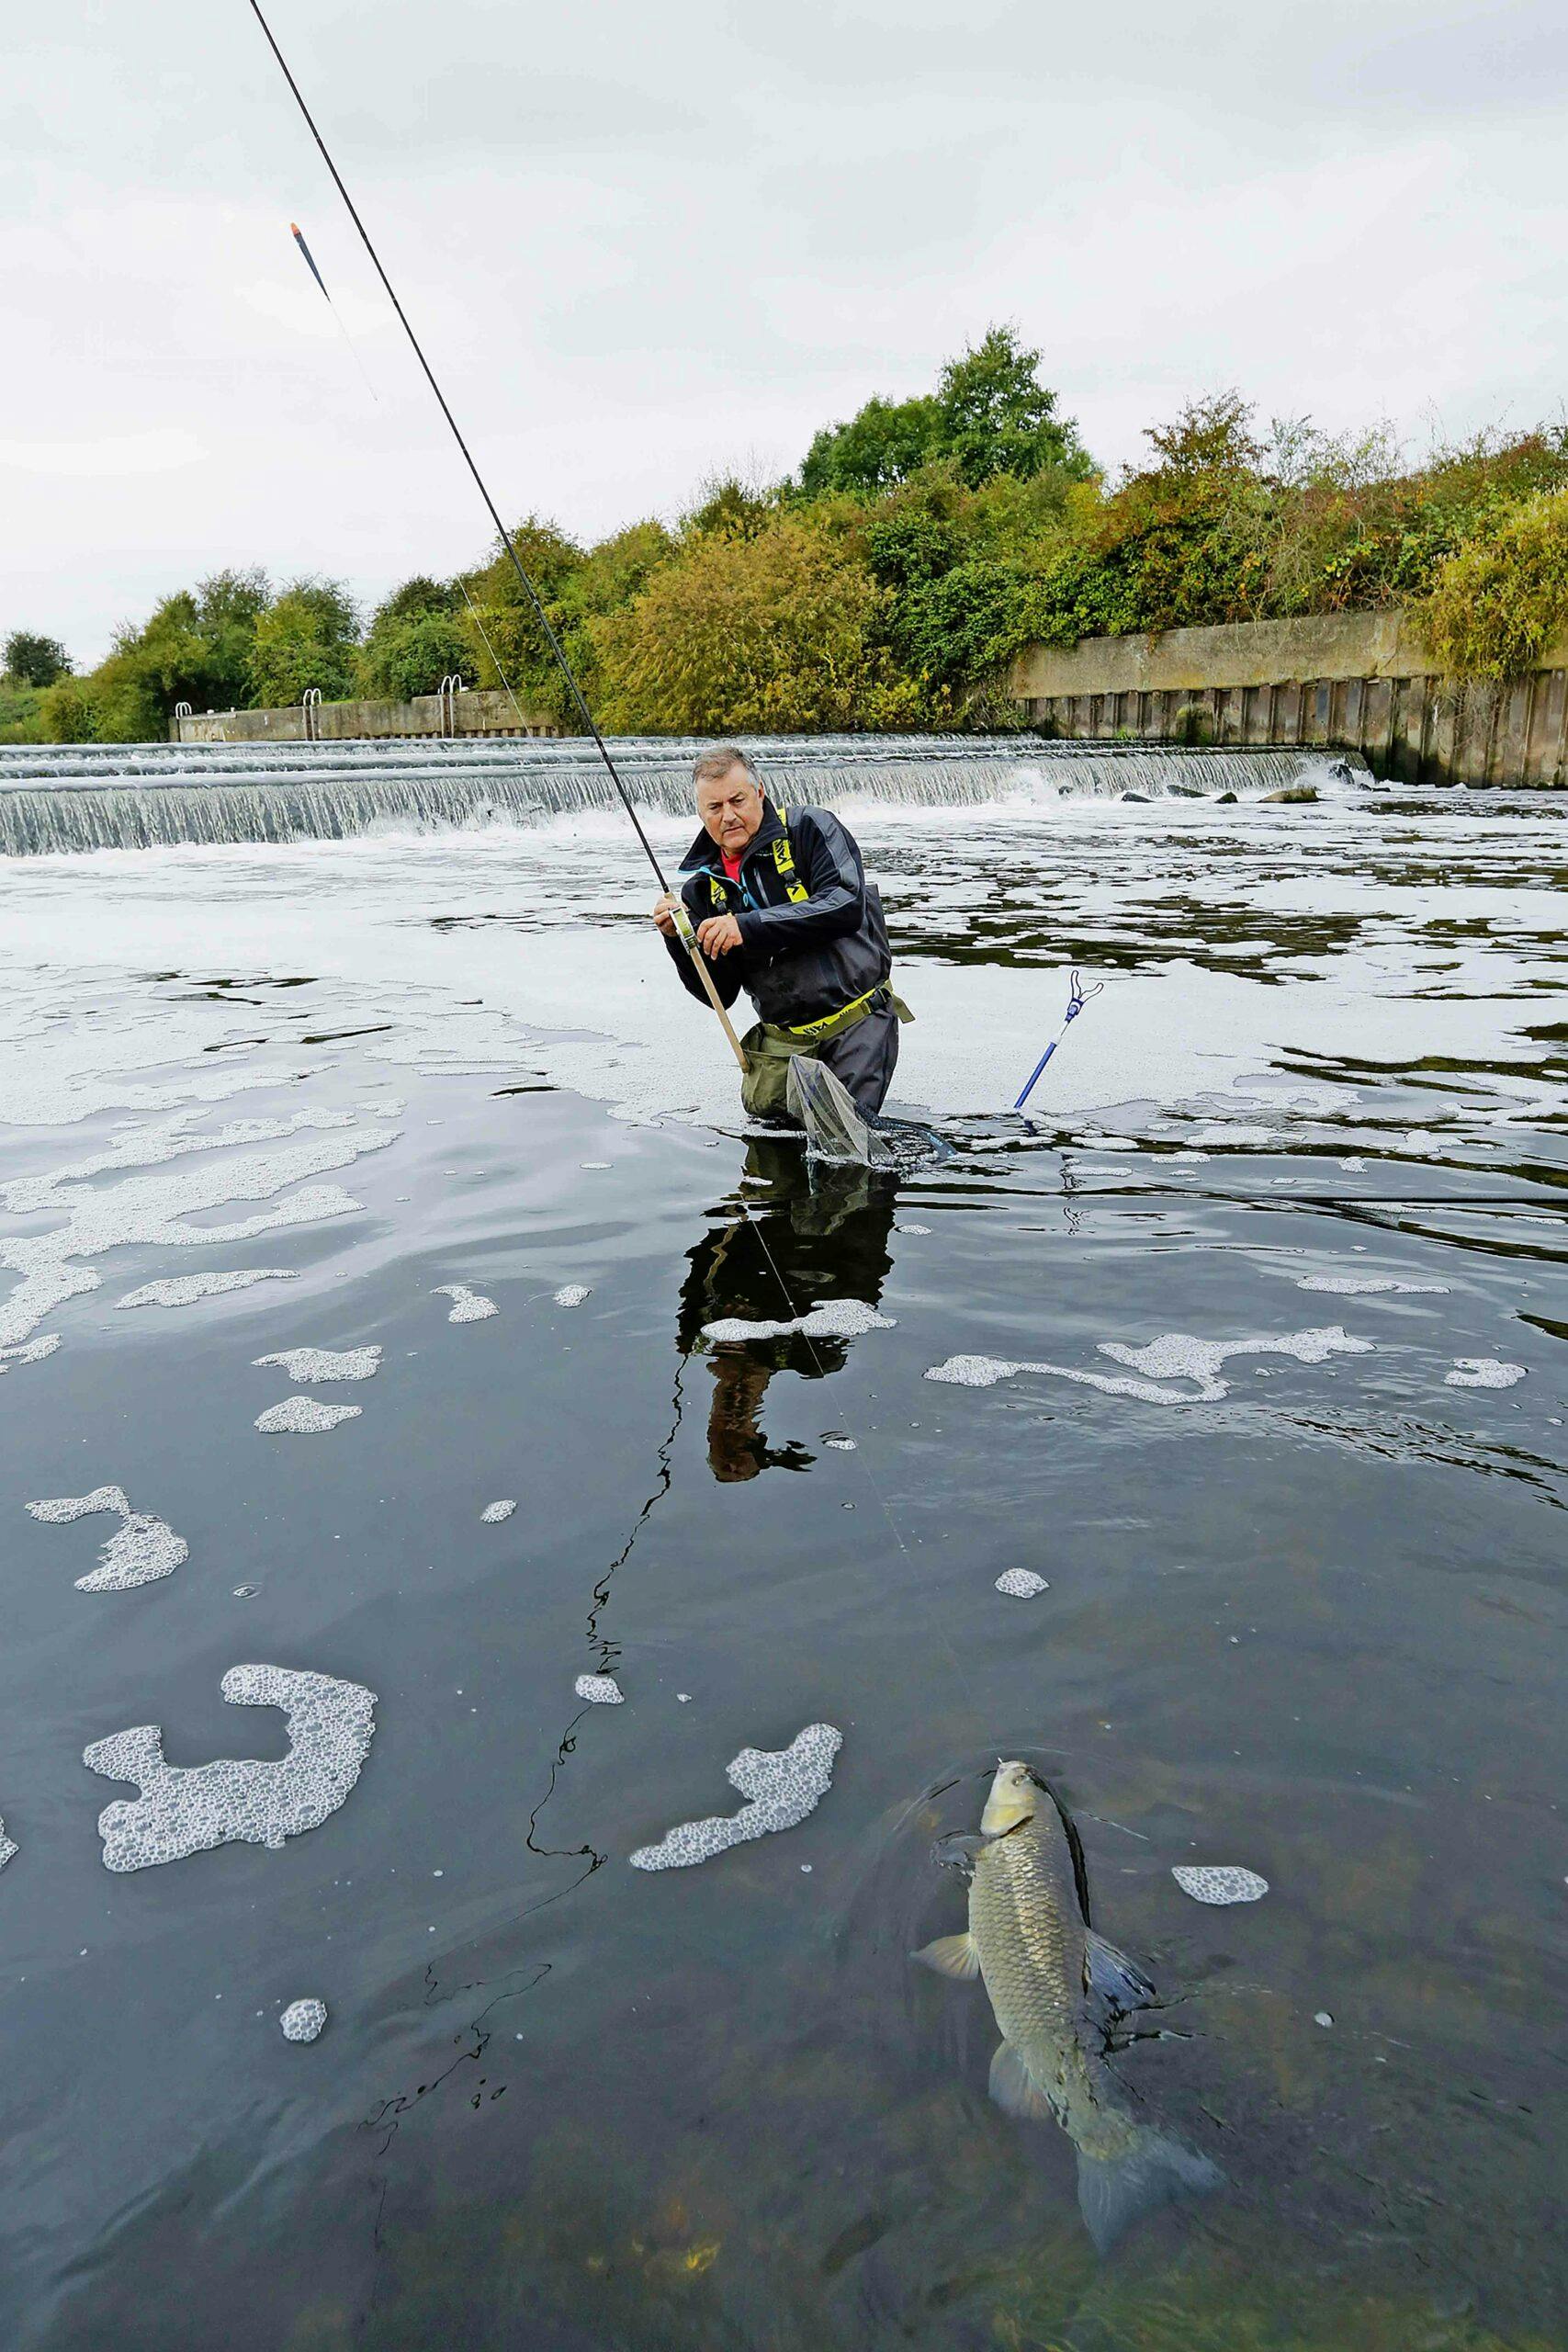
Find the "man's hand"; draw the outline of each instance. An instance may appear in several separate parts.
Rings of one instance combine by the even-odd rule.
[[[657,900],[652,911],[652,916],[656,925],[662,935],[668,939],[676,936],[675,915],[677,901],[673,894],[666,893]]]
[[[724,954],[739,948],[742,943],[738,921],[733,915],[709,917],[697,927],[696,934],[699,945],[710,961]]]

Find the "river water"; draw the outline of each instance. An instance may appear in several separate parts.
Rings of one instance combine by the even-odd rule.
[[[646,875],[607,816],[471,831],[29,856],[0,863],[0,1524],[6,1531],[0,1985],[7,2023],[0,2300],[7,2343],[73,2352],[412,2352],[441,2342],[586,2352],[894,2346],[1532,2352],[1564,2341],[1560,2165],[1568,1860],[1563,1817],[1563,826],[1551,799],[1376,793],[1292,806],[1179,801],[852,808],[913,1006],[894,1104],[942,1144],[898,1179],[808,1172],[794,1147],[743,1134],[719,1044],[648,933]],[[1151,1973],[1163,2004],[1111,2062],[1127,2100],[1224,2173],[1223,2188],[1155,2211],[1100,2257],[1080,2220],[1067,2138],[989,2105],[987,1996],[910,1968],[910,1949],[963,1925],[963,1891],[931,1841],[975,1826],[998,1756],[1044,1776],[1077,1827],[1094,1925]],[[808,1817],[685,1869],[630,1866],[676,1826],[739,1810],[728,1765],[818,1725],[842,1736]],[[1063,1014],[1069,968],[1100,985],[1020,1120],[1006,1108]],[[1171,1875],[1194,1864],[1258,1872],[1262,1900],[1212,1908]],[[84,1747],[152,1724],[134,1779],[84,1766]],[[837,1301],[817,1335],[707,1336],[711,1322],[785,1321]],[[265,1279],[164,1305],[146,1286],[245,1270]],[[318,2041],[286,2040],[279,2018],[299,1999],[327,2005]],[[331,1427],[258,1429],[291,1396]],[[112,1487],[125,1509],[28,1514]]]

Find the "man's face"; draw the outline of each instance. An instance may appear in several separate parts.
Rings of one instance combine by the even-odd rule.
[[[742,767],[736,763],[721,778],[702,780],[697,788],[697,809],[702,825],[724,853],[737,857],[750,841],[762,821],[763,805],[761,790]]]

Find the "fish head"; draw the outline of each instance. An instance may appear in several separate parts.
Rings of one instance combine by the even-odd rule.
[[[1042,1785],[1027,1763],[999,1759],[981,1820],[981,1832],[991,1837],[1005,1834],[1033,1815],[1041,1800]]]

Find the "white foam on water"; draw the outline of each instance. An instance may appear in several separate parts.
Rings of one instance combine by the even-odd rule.
[[[1486,1358],[1460,1358],[1454,1360],[1454,1367],[1444,1375],[1445,1384],[1449,1385],[1506,1389],[1527,1376],[1526,1367],[1501,1360]]]
[[[1303,1290],[1348,1295],[1369,1295],[1383,1294],[1415,1295],[1419,1294],[1450,1295],[1450,1286],[1442,1283],[1413,1282],[1387,1275],[1324,1272],[1299,1277],[1296,1286]]]
[[[61,1182],[48,1205],[63,1213],[63,1221],[48,1234],[0,1239],[0,1264],[24,1277],[0,1306],[0,1345],[28,1339],[56,1305],[101,1283],[96,1268],[73,1262],[125,1245],[200,1247],[251,1238],[262,1232],[355,1210],[360,1204],[336,1185],[306,1185],[273,1209],[223,1227],[188,1222],[198,1213],[232,1204],[266,1198],[311,1175],[352,1163],[362,1153],[385,1148],[397,1139],[397,1130],[357,1128],[304,1142],[283,1142],[270,1152],[246,1158],[207,1158],[186,1169],[131,1174],[112,1188]]]
[[[62,1343],[60,1333],[39,1335],[23,1342],[0,1348],[0,1375],[17,1366],[40,1361],[52,1354]]]
[[[199,1114],[186,1111],[160,1125],[134,1128],[107,1148],[85,1159],[51,1171],[10,1180],[0,1185],[0,1202],[14,1212],[29,1213],[68,1204],[70,1185],[105,1172],[147,1168],[198,1152],[280,1139],[305,1128],[336,1129],[353,1125],[355,1114],[344,1110],[306,1107],[284,1117],[236,1121],[212,1130],[197,1130],[193,1123]]]
[[[601,1160],[590,1160],[580,1163],[581,1168],[586,1170],[598,1171],[609,1170],[614,1164],[609,1162]]]
[[[1341,1159],[1337,1163],[1344,1172],[1364,1172],[1367,1163],[1363,1158],[1353,1156]]]
[[[1173,1865],[1171,1873],[1184,1893],[1195,1900],[1213,1906],[1256,1902],[1269,1892],[1269,1882],[1257,1872],[1240,1866],[1206,1866]]]
[[[899,1222],[895,1220],[895,1230],[902,1234],[923,1237],[930,1235],[932,1229],[923,1224],[909,1222]]]
[[[515,1499],[502,1498],[487,1505],[480,1513],[481,1523],[495,1524],[503,1522],[513,1515],[517,1507]]]
[[[1277,1337],[1213,1343],[1187,1334],[1165,1334],[1140,1349],[1115,1342],[1099,1342],[1100,1351],[1145,1376],[1130,1379],[1042,1362],[1013,1362],[976,1354],[956,1354],[925,1372],[926,1380],[985,1388],[1025,1373],[1061,1378],[1112,1394],[1166,1405],[1223,1399],[1229,1392],[1229,1384],[1220,1376],[1221,1368],[1231,1357],[1280,1352],[1309,1364],[1321,1362],[1333,1352],[1372,1352],[1372,1342],[1348,1337],[1339,1326]],[[1194,1383],[1194,1391],[1168,1385],[1176,1379]]]
[[[497,1314],[499,1309],[493,1301],[473,1291],[466,1284],[456,1283],[433,1287],[433,1295],[446,1295],[454,1302],[447,1318],[450,1323],[458,1324],[485,1319]]]
[[[365,1380],[374,1376],[379,1368],[382,1352],[380,1344],[374,1344],[341,1351],[312,1348],[302,1348],[274,1352],[252,1361],[258,1367],[281,1366],[291,1380],[310,1383]]]
[[[896,1319],[881,1316],[869,1306],[854,1300],[830,1300],[818,1305],[804,1316],[787,1320],[751,1320],[737,1317],[722,1318],[704,1326],[705,1336],[713,1340],[732,1341],[799,1334],[810,1338],[854,1338],[876,1329],[896,1329]]]
[[[845,1434],[825,1434],[821,1442],[828,1450],[847,1451],[857,1451],[857,1442]]]
[[[796,1826],[807,1818],[830,1788],[833,1761],[842,1743],[841,1734],[829,1724],[809,1724],[783,1752],[744,1748],[726,1769],[728,1779],[747,1801],[737,1814],[677,1825],[657,1844],[635,1849],[629,1858],[632,1866],[646,1871],[687,1867],[705,1860],[737,1844]]]
[[[0,1820],[0,1870],[20,1850],[17,1843],[6,1832],[3,1820]]]
[[[1005,1595],[1025,1599],[1032,1598],[1049,1589],[1048,1581],[1034,1572],[1016,1566],[1006,1571],[995,1580],[995,1589]]]
[[[564,1308],[574,1308],[582,1305],[591,1295],[590,1286],[575,1283],[564,1284],[553,1294],[554,1304]]]
[[[1166,1333],[1140,1349],[1117,1342],[1100,1342],[1100,1351],[1155,1380],[1187,1379],[1194,1384],[1199,1400],[1216,1401],[1228,1394],[1228,1384],[1221,1375],[1223,1366],[1233,1358],[1264,1353],[1285,1355],[1303,1363],[1319,1363],[1334,1353],[1373,1352],[1373,1343],[1349,1335],[1337,1326],[1289,1334],[1226,1342],[1207,1341],[1190,1334]]]
[[[1127,1396],[1154,1403],[1172,1404],[1189,1401],[1186,1392],[1148,1382],[1076,1369],[1042,1362],[1014,1362],[961,1352],[929,1369],[923,1375],[927,1380],[972,1387],[987,1387],[1025,1373],[1045,1374],[1096,1388],[1103,1393]]]
[[[285,2038],[294,2043],[312,2043],[324,2029],[328,2019],[327,2005],[319,1998],[309,1996],[292,2001],[281,2013],[278,2024]]]
[[[263,1433],[303,1434],[327,1432],[347,1419],[360,1416],[363,1408],[357,1406],[330,1405],[301,1394],[284,1399],[257,1417],[254,1426]]]
[[[188,1544],[157,1516],[133,1511],[122,1488],[107,1485],[80,1497],[48,1498],[27,1504],[28,1512],[42,1523],[61,1524],[100,1513],[118,1514],[123,1523],[100,1549],[100,1567],[75,1580],[75,1589],[90,1592],[131,1589],[167,1577],[188,1557]]]
[[[221,1696],[231,1705],[276,1706],[284,1712],[290,1741],[288,1755],[276,1761],[223,1758],[195,1768],[170,1767],[163,1756],[161,1725],[141,1725],[96,1741],[83,1750],[84,1764],[105,1778],[136,1783],[140,1796],[109,1804],[97,1818],[105,1868],[120,1872],[158,1865],[231,1842],[249,1842],[278,1850],[286,1839],[319,1826],[344,1804],[358,1779],[374,1734],[375,1693],[365,1687],[327,1675],[249,1663],[229,1668],[220,1680]]]
[[[592,1704],[615,1705],[624,1703],[624,1694],[614,1679],[608,1675],[585,1673],[575,1679],[574,1690],[577,1697]]]
[[[158,1279],[133,1290],[115,1302],[117,1310],[155,1306],[169,1308],[191,1304],[208,1296],[236,1292],[267,1280],[298,1278],[290,1269],[253,1269],[225,1272],[206,1272]]]

